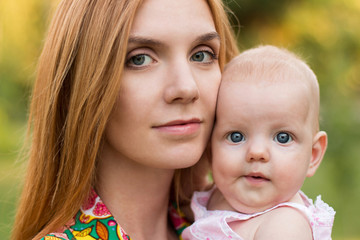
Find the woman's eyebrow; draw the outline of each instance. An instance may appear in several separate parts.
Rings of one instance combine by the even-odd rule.
[[[161,47],[165,45],[165,44],[160,41],[151,38],[140,36],[130,36],[128,40],[128,43],[131,44],[148,45],[159,47]]]
[[[167,45],[166,44],[158,40],[151,38],[143,36],[130,36],[128,40],[128,43],[131,44],[148,45],[156,47],[164,47]],[[210,32],[201,35],[195,38],[194,42],[196,43],[201,42],[206,42],[216,39],[220,41],[220,37],[218,33],[216,32]]]
[[[220,37],[218,33],[216,32],[208,32],[210,33],[206,33],[201,35],[196,38],[194,42],[207,42],[215,39],[219,41],[220,41]]]

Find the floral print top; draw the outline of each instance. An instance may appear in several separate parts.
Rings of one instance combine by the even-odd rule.
[[[92,190],[87,202],[83,205],[73,219],[66,224],[65,226],[54,233],[48,234],[40,240],[118,240],[131,240],[131,238],[116,221],[100,198],[93,189]],[[176,206],[176,204],[171,204],[169,208],[169,217],[180,239],[181,240],[180,234],[186,227],[190,225],[185,219],[183,214]]]

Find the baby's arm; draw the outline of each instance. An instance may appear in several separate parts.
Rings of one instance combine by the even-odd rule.
[[[299,211],[293,208],[287,207],[282,207],[275,209],[266,214],[267,215],[259,226],[254,236],[254,240],[273,239],[282,240],[282,239],[286,240],[290,239],[295,240],[312,240],[312,231],[309,223],[306,217]]]

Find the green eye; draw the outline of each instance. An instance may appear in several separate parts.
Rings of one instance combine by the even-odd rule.
[[[149,55],[143,54],[139,54],[132,57],[127,61],[127,65],[130,66],[138,67],[141,66],[146,66],[152,63],[153,61],[153,60]]]
[[[208,51],[199,51],[197,52],[191,56],[191,60],[195,62],[207,63],[211,63],[215,58],[216,60],[216,56],[212,53]]]
[[[199,52],[195,53],[192,57],[193,62],[194,61],[198,61],[200,62],[204,60],[205,56],[204,52]]]

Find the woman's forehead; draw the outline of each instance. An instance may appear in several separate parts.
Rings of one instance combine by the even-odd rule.
[[[130,36],[131,35],[155,35],[161,38],[167,37],[171,35],[183,35],[190,32],[195,33],[203,31],[215,31],[215,26],[209,6],[205,0],[145,0],[139,8],[136,13]]]

